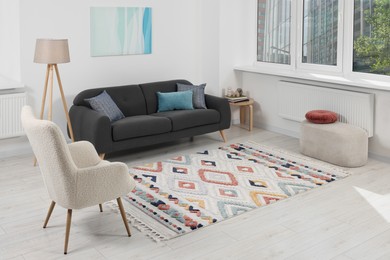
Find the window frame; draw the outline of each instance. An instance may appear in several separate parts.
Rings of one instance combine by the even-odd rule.
[[[322,75],[325,77],[320,81],[335,83],[334,79],[327,81],[326,77],[329,76],[329,78],[336,77],[340,78],[339,83],[347,82],[352,85],[356,81],[356,85],[360,85],[366,87],[372,84],[372,88],[385,89],[389,89],[389,85],[390,76],[386,75],[359,72],[353,71],[353,54],[354,40],[353,36],[354,20],[354,9],[355,1],[349,1],[339,0],[338,35],[337,66],[329,65],[324,65],[308,63],[302,63],[303,9],[304,0],[291,0],[291,24],[290,39],[291,43],[290,64],[282,64],[257,61],[257,0],[256,1],[255,23],[256,41],[254,55],[253,70],[260,73],[269,74],[291,75],[293,74],[297,75],[301,74],[314,80],[318,80],[317,75]],[[275,70],[280,71],[275,73]]]
[[[277,69],[291,70],[295,70],[295,65],[296,49],[294,45],[292,45],[296,40],[296,35],[292,33],[296,25],[296,17],[293,17],[292,12],[292,11],[296,9],[296,2],[298,1],[292,0],[291,1],[291,15],[290,36],[290,64],[277,63],[264,61],[259,61],[257,60],[258,54],[258,40],[257,36],[258,24],[258,1],[256,0],[256,42],[255,57],[255,61],[254,65],[257,67],[260,67],[272,69],[274,68]]]
[[[296,42],[296,51],[297,55],[296,59],[297,65],[296,64],[297,69],[316,71],[338,72],[342,72],[343,66],[342,49],[344,41],[343,40],[343,22],[344,0],[338,0],[338,20],[337,43],[337,65],[331,65],[308,63],[302,63],[303,54],[302,56],[303,50],[303,36],[304,30],[303,26],[304,4],[304,0],[298,1],[296,12],[297,20],[296,34],[299,36]]]

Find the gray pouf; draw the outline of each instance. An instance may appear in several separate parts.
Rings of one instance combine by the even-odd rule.
[[[306,120],[301,123],[300,152],[305,155],[340,166],[347,167],[359,167],[366,164],[368,155],[368,136],[365,130],[359,127],[339,122],[328,124],[317,124],[311,123]]]

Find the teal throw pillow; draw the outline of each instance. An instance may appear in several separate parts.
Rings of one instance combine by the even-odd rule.
[[[205,88],[206,84],[196,85],[189,85],[178,83],[177,84],[178,91],[183,91],[192,90],[193,92],[193,104],[194,108],[203,109],[207,109],[205,99]]]
[[[93,110],[104,114],[109,117],[110,121],[113,122],[121,119],[125,117],[121,111],[106,91],[103,91],[102,93],[97,96],[93,97],[94,98],[85,99],[85,101],[89,103]]]
[[[193,103],[192,99],[193,93],[190,89],[189,91],[173,92],[161,93],[163,92],[157,92],[158,104],[158,111],[156,112],[161,112],[175,110],[190,110],[194,109],[193,107]]]

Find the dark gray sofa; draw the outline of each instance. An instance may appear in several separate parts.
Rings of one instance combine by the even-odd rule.
[[[226,99],[210,95],[205,94],[206,105],[208,109],[178,110],[157,113],[158,103],[156,92],[172,92],[177,91],[176,83],[189,84],[193,85],[185,80],[172,80],[159,82],[112,87],[91,89],[83,91],[76,96],[70,109],[69,114],[71,120],[75,141],[84,140],[90,141],[95,147],[98,153],[103,155],[107,153],[141,147],[149,145],[171,141],[181,138],[194,136],[216,131],[220,131],[221,136],[225,140],[223,130],[230,127],[231,115],[229,104]],[[108,117],[93,110],[85,99],[99,95],[104,89],[109,94],[125,116],[125,118],[111,123]]]

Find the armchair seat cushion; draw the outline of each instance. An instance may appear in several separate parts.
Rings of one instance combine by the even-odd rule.
[[[140,115],[138,116],[133,116],[122,119],[112,123],[112,132],[114,141],[118,141],[137,137],[148,136],[158,134],[166,133],[172,131],[171,122],[168,118],[162,117],[158,117],[147,115]]]
[[[172,123],[172,131],[176,131],[185,129],[204,125],[215,124],[220,122],[220,113],[213,109],[196,109],[194,110],[179,110],[162,112],[151,114],[151,116],[155,116],[157,118],[168,118]]]

